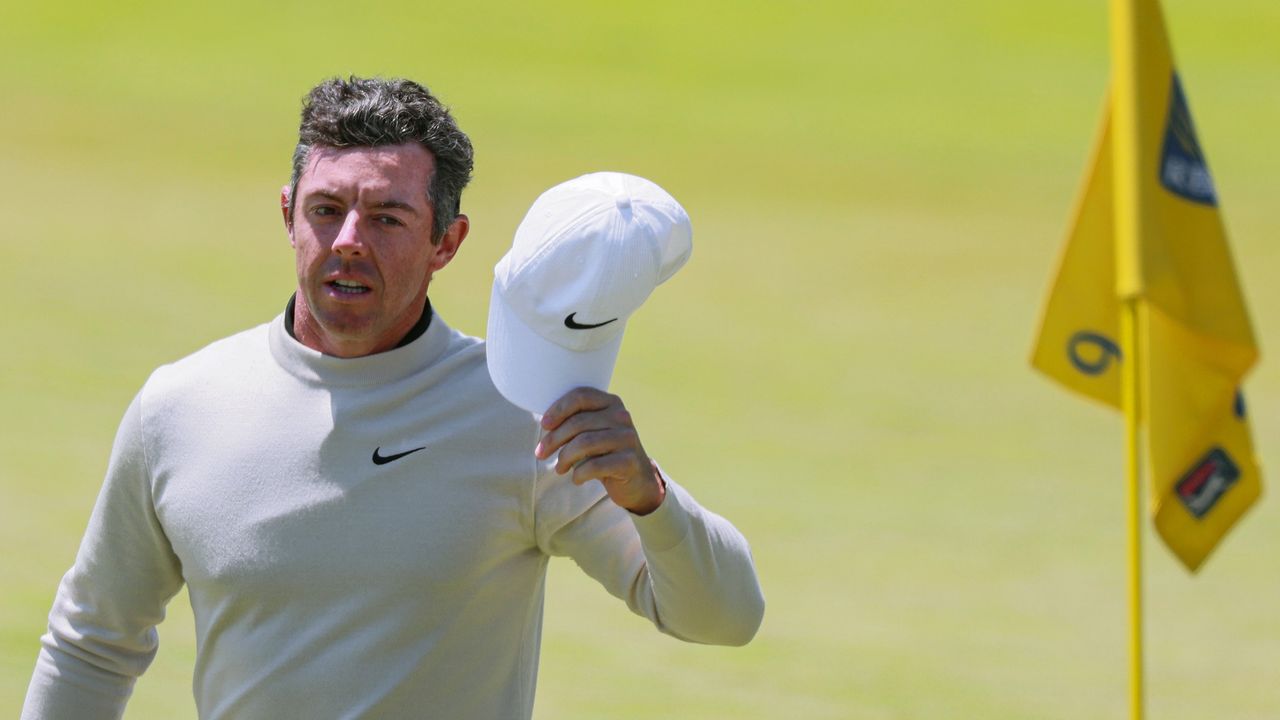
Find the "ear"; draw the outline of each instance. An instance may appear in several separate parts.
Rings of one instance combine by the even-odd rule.
[[[464,214],[459,214],[450,225],[437,245],[430,269],[433,273],[445,267],[456,254],[469,231],[469,218]]]
[[[289,210],[289,205],[290,185],[284,185],[281,190],[280,201],[282,216],[290,242],[291,247],[296,247],[293,236],[293,224],[290,217]]]

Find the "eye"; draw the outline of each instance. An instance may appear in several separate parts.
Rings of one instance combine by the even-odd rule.
[[[337,214],[337,209],[331,206],[326,205],[322,205],[311,208],[311,214],[319,216],[332,216]]]
[[[380,215],[375,218],[375,222],[388,226],[403,226],[404,224],[402,221],[395,217],[390,215]]]

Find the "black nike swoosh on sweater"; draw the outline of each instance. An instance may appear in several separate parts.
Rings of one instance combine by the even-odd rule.
[[[423,446],[403,452],[386,456],[380,455],[380,447],[374,449],[372,456],[372,460],[375,465],[383,465],[392,462],[419,451],[426,448]]]

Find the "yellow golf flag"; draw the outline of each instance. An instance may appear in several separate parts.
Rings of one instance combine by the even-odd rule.
[[[1157,0],[1136,0],[1138,138],[1131,138],[1138,152],[1138,247],[1120,257],[1132,257],[1137,266],[1117,269],[1112,111],[1109,101],[1054,284],[1048,296],[1032,358],[1033,366],[1071,389],[1121,409],[1120,364],[1125,361],[1119,330],[1122,297],[1138,299],[1139,421],[1146,430],[1150,475],[1149,506],[1158,532],[1175,555],[1193,572],[1260,494],[1260,472],[1252,447],[1240,383],[1259,356],[1218,210],[1216,194],[1174,65]]]

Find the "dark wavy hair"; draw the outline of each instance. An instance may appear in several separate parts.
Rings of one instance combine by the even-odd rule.
[[[313,147],[374,147],[417,142],[434,156],[435,168],[425,192],[433,208],[432,242],[436,244],[459,213],[461,194],[471,178],[474,162],[471,140],[460,130],[447,108],[422,85],[406,79],[360,78],[353,76],[345,80],[334,77],[315,86],[303,101],[298,143],[293,154],[288,216],[292,220],[298,183]]]

